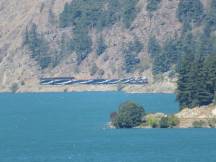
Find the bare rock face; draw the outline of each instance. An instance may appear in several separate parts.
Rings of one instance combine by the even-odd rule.
[[[37,62],[31,58],[31,52],[24,44],[25,33],[33,23],[37,25],[39,31],[45,38],[49,45],[50,53],[58,53],[60,49],[58,45],[63,35],[74,37],[71,29],[65,28],[66,29],[59,28],[59,16],[63,9],[66,2],[70,2],[73,0],[0,0],[0,77],[0,91],[8,91],[14,83],[18,85],[19,89],[39,89],[38,80],[41,76],[51,77],[58,76],[74,76],[78,78],[118,78],[132,76],[146,76],[151,80],[153,77],[151,71],[151,60],[148,53],[147,47],[150,36],[155,35],[161,44],[169,37],[174,37],[179,34],[182,24],[176,19],[176,10],[178,6],[179,0],[162,0],[158,10],[151,14],[146,10],[147,0],[139,0],[137,6],[140,10],[136,18],[131,25],[130,30],[123,27],[122,23],[117,23],[111,27],[103,30],[100,34],[105,38],[105,42],[108,47],[103,55],[97,56],[95,48],[96,42],[97,32],[93,30],[90,32],[90,36],[93,42],[93,50],[81,64],[77,64],[75,60],[75,53],[71,52],[68,56],[64,58],[54,67],[49,67],[45,69],[41,69]],[[123,70],[124,58],[122,52],[122,50],[127,44],[136,39],[140,40],[144,46],[144,49],[138,54],[141,61],[138,68],[133,72],[128,74]],[[90,70],[96,67],[96,69],[94,73]]]

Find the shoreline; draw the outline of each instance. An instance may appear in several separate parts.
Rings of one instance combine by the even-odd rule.
[[[156,112],[158,113],[150,113],[145,116],[142,117],[145,118],[138,126],[131,128],[132,129],[185,129],[198,128],[215,129],[216,127],[216,106],[215,104],[211,104],[211,105],[193,108],[193,109],[186,108],[182,110],[171,115],[171,116],[164,113]],[[153,127],[153,125],[149,125],[148,122],[149,121],[159,121],[163,118],[170,117],[173,116],[175,119],[177,121],[175,126],[169,127],[163,128],[165,127]],[[106,124],[108,128],[113,129],[118,129],[113,125],[111,121]],[[121,129],[123,128],[118,128]]]
[[[126,93],[135,94],[150,93],[154,93],[171,94],[175,93],[176,88],[176,84],[175,83],[165,82],[160,82],[158,83],[151,84],[145,85],[86,85],[76,84],[72,86],[71,85],[61,86],[44,86],[36,84],[27,84],[22,86],[18,85],[17,89],[13,89],[10,87],[0,87],[0,93],[11,93],[9,92],[16,93],[56,93],[69,92],[67,93],[74,92],[116,92],[120,91]]]

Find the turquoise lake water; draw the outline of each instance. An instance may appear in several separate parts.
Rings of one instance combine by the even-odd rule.
[[[112,129],[107,129],[105,125],[109,120],[109,116],[110,112],[115,111],[120,103],[127,100],[131,100],[143,105],[148,112],[155,112],[159,111],[168,113],[172,113],[178,111],[178,105],[175,101],[175,95],[169,94],[129,94],[118,92],[89,92],[87,93],[29,94],[0,94],[0,162],[216,162],[216,129],[124,129],[120,130]]]

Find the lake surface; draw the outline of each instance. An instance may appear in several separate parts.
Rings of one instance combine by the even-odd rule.
[[[125,129],[119,130],[106,128],[106,124],[109,120],[109,114],[117,109],[118,105],[122,102],[127,100],[131,100],[143,105],[148,112],[155,112],[159,111],[168,113],[172,113],[178,111],[178,105],[175,101],[175,95],[169,94],[129,94],[118,92],[88,92],[88,93],[24,94],[0,94],[0,162],[216,162],[216,129]]]

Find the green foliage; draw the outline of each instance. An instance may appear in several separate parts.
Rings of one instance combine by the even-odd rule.
[[[178,125],[179,123],[179,119],[176,117],[172,115],[173,116],[163,117],[161,118],[160,123],[160,127],[163,128],[172,128]]]
[[[96,27],[97,30],[101,30],[105,27],[112,25],[121,19],[123,19],[122,20],[126,27],[130,27],[130,25],[133,21],[135,18],[138,11],[136,7],[138,0],[127,0],[123,1],[119,0],[87,0],[89,1],[83,0],[75,0],[70,3],[66,3],[63,11],[60,15],[60,26],[63,27],[68,27],[73,25],[78,28],[79,27],[88,28],[92,27]]]
[[[212,0],[211,3],[210,8],[207,14],[205,21],[205,30],[208,34],[212,31],[215,31],[216,29],[216,0]]]
[[[89,1],[83,0],[74,0],[70,3],[66,3],[63,11],[60,15],[60,27],[64,28],[67,27],[73,27],[73,31],[74,35],[73,39],[71,41],[71,45],[69,49],[76,52],[78,56],[78,63],[79,63],[86,58],[88,54],[92,51],[91,46],[92,48],[92,41],[88,34],[89,31],[94,28],[99,32],[105,28],[113,25],[117,22],[122,21],[126,28],[129,28],[131,24],[135,18],[137,14],[138,10],[136,6],[138,0],[127,0],[123,1],[119,0],[87,0]],[[98,41],[97,54],[100,55],[106,50],[107,46],[102,39]]]
[[[195,37],[191,32],[182,33],[182,34],[180,38],[170,39],[168,39],[160,49],[160,47],[158,43],[154,37],[150,38],[148,47],[148,51],[153,61],[153,72],[154,74],[158,74],[170,71],[171,69],[172,71],[175,66],[177,71],[181,65],[182,61],[182,57],[183,59],[187,55],[195,55],[196,57],[200,55],[204,55],[205,57],[209,55],[214,55],[216,52],[216,39],[213,35],[209,35],[204,32],[199,34],[198,33]]]
[[[212,118],[208,120],[208,125],[212,128],[216,128],[216,118]]]
[[[191,25],[196,24],[202,21],[202,20],[204,16],[203,5],[200,1],[201,0],[180,0],[177,11],[177,17],[179,20],[179,21],[183,23],[185,27],[186,26],[189,27]]]
[[[151,128],[155,128],[159,127],[160,123],[160,119],[159,119],[155,117],[152,116],[148,117],[146,122],[148,126],[153,127]]]
[[[194,59],[194,55],[190,54],[186,55],[185,56],[181,62],[178,71],[179,75],[177,83],[178,87],[177,92],[177,99],[180,103],[180,106],[183,107],[190,107],[192,103],[190,100],[193,96],[192,97],[193,93],[194,87],[192,87],[193,82],[192,79],[193,77],[190,72],[190,68],[191,70],[192,68],[191,60],[192,62]]]
[[[193,128],[205,128],[206,124],[206,122],[201,120],[197,121],[194,121],[193,124]]]
[[[117,114],[114,115],[114,117],[112,117],[112,124],[117,128],[132,128],[138,126],[140,123],[141,125],[141,119],[145,113],[144,110],[144,108],[132,102],[125,102],[119,106],[119,110],[118,110]]]
[[[142,43],[136,39],[135,41],[131,42],[128,44],[126,50],[125,48],[123,52],[125,61],[124,69],[127,73],[134,72],[136,69],[136,65],[140,63],[140,58],[139,60],[138,55],[143,49],[144,48]]]
[[[132,23],[136,17],[137,15],[138,10],[136,6],[136,4],[137,4],[139,0],[125,0],[123,1],[119,0],[121,5],[120,9],[121,8],[122,9],[121,13],[122,21],[126,28],[129,28]]]
[[[180,103],[181,107],[188,107],[192,108],[196,106],[200,106],[207,105],[213,102],[216,89],[216,57],[215,55],[210,55],[206,57],[202,55],[196,56],[197,57],[190,55],[185,55],[182,62],[181,61],[181,66],[179,69],[179,76],[177,84],[178,85],[177,92],[177,99]]]
[[[37,61],[42,69],[47,68],[50,64],[52,62],[48,52],[49,50],[48,44],[43,35],[38,32],[36,24],[33,24],[30,29],[31,30],[27,30],[25,34],[25,38],[24,42],[27,46],[31,52],[31,57]]]
[[[93,63],[92,67],[90,69],[90,75],[92,76],[96,74],[98,70],[98,68],[96,64],[97,63]]]
[[[170,70],[172,66],[176,64],[180,54],[180,42],[177,40],[172,39],[168,39],[165,43],[162,50],[160,49],[158,45],[157,45],[155,49],[156,49],[158,53],[154,53],[156,54],[152,55],[153,61],[153,72],[154,74],[158,74],[166,72]],[[152,50],[151,53],[153,52]]]
[[[147,8],[146,6],[147,11],[151,12],[155,11],[159,9],[161,0],[147,0]]]
[[[105,52],[107,48],[107,46],[103,38],[101,36],[97,41],[97,47],[96,52],[98,56],[99,56]]]
[[[160,123],[160,128],[169,128],[169,122],[167,117],[162,117]]]
[[[10,89],[12,93],[16,93],[19,88],[19,85],[17,83],[13,83],[10,88]]]
[[[81,31],[80,30],[76,32],[75,31],[74,36],[70,43],[71,45],[71,47],[70,48],[75,51],[78,55],[77,56],[77,61],[79,65],[88,55],[92,50],[92,41],[90,37],[87,32]]]
[[[60,48],[60,54],[59,52],[60,57],[62,57],[66,56],[72,52],[73,51],[72,46],[70,43],[71,40],[64,34],[63,34],[61,38],[60,45],[59,44]]]
[[[148,53],[150,54],[151,58],[155,58],[156,57],[159,55],[160,55],[161,51],[161,47],[159,43],[155,37],[155,36],[151,37],[150,38],[148,44]]]

